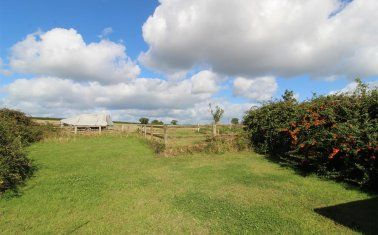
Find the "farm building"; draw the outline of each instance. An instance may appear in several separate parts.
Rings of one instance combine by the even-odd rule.
[[[100,130],[108,127],[109,126],[113,126],[113,123],[111,119],[110,115],[104,114],[84,114],[80,115],[60,120],[61,126],[71,126],[79,128],[99,128]]]

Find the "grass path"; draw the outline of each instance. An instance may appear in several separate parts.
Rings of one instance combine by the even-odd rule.
[[[23,188],[21,196],[15,197],[4,197],[0,199],[0,226],[2,234],[15,233],[113,233],[253,233],[353,233],[353,231],[315,213],[313,209],[368,198],[366,194],[353,190],[349,190],[338,184],[321,180],[314,177],[302,177],[295,174],[290,170],[282,168],[253,153],[229,154],[209,156],[203,155],[172,158],[156,158],[147,146],[137,138],[102,137],[80,138],[64,143],[59,143],[54,141],[37,143],[30,148],[30,156],[40,168],[35,175]]]

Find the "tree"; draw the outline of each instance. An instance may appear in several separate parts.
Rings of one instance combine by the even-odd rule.
[[[285,102],[297,102],[297,101],[294,95],[294,92],[290,90],[285,90],[284,95],[283,93],[282,97]]]
[[[224,113],[224,110],[218,106],[214,107],[216,108],[214,109],[213,110],[210,102],[209,107],[210,111],[213,117],[214,123],[217,124],[220,120],[222,117]]]
[[[231,121],[231,123],[235,125],[239,124],[239,119],[237,118],[232,118]]]
[[[209,107],[210,111],[213,117],[214,122],[213,127],[213,134],[212,134],[214,138],[217,134],[217,130],[216,125],[221,119],[224,113],[224,110],[218,106],[217,105],[213,111],[212,107],[210,102]]]
[[[156,125],[163,125],[165,124],[161,121],[155,119],[155,120],[152,121],[151,124]]]
[[[149,119],[144,117],[143,117],[139,119],[139,122],[142,124],[148,124],[149,123]]]
[[[176,120],[172,120],[171,123],[173,125],[177,125],[178,123],[178,121]]]

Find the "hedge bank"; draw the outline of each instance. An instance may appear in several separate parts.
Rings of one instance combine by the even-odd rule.
[[[370,90],[358,79],[358,86],[355,91],[324,96],[315,96],[310,100],[298,103],[291,92],[286,91],[283,100],[271,101],[256,109],[250,110],[244,118],[244,122],[250,140],[255,151],[266,154],[308,173],[314,173],[335,179],[345,181],[365,187],[378,189],[378,169],[377,165],[378,137],[378,123],[377,119],[378,107],[378,92],[376,88]]]

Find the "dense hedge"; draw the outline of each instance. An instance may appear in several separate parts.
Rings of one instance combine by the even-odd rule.
[[[33,171],[33,167],[30,161],[25,154],[24,147],[42,138],[42,132],[38,125],[33,122],[31,118],[20,112],[7,109],[0,109],[0,193],[8,189],[15,189],[17,185],[23,182],[27,177],[31,175]]]
[[[370,90],[358,80],[360,86],[352,93],[314,97],[310,100],[299,103],[293,98],[292,92],[286,92],[282,100],[269,102],[256,109],[249,111],[243,120],[253,147],[257,152],[264,153],[284,161],[307,172],[312,172],[332,178],[355,183],[360,185],[378,189],[378,164],[376,159],[378,150],[378,93],[377,89]]]

